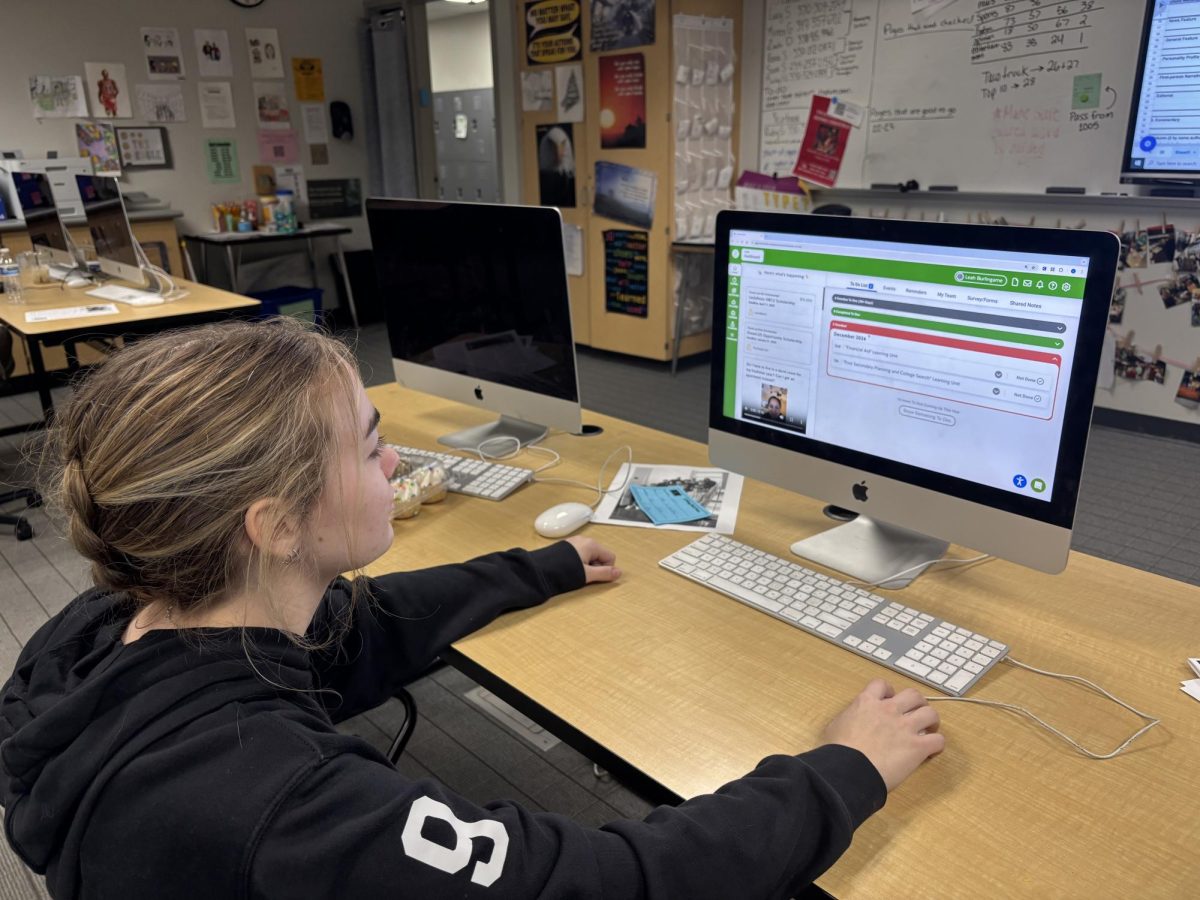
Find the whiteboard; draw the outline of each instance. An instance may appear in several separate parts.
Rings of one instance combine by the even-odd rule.
[[[792,172],[814,94],[833,96],[867,107],[866,121],[851,131],[836,186],[851,188],[916,180],[922,188],[949,184],[963,190],[1041,193],[1049,186],[1085,187],[1089,193],[1117,191],[1145,4],[1137,0],[766,0],[763,38],[760,171],[781,176]]]

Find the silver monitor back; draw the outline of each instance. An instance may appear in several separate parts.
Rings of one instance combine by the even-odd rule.
[[[550,427],[579,434],[582,424],[560,214],[554,208],[373,198],[366,203],[380,292],[385,307],[396,379],[405,386],[501,414],[499,422],[440,439],[451,446],[475,449],[484,440],[512,438],[523,444],[538,438]]]
[[[103,176],[75,175],[88,227],[101,271],[140,287],[148,283],[139,256],[140,251],[131,227],[116,179]]]
[[[709,453],[713,463],[859,513],[860,521],[793,546],[799,554],[872,583],[940,556],[950,541],[1051,573],[1065,567],[1119,245],[1109,233],[722,211],[717,225]]]

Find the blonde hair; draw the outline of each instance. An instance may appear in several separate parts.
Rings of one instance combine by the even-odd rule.
[[[62,516],[69,541],[90,562],[95,585],[130,594],[139,608],[163,600],[184,613],[200,612],[243,583],[256,564],[263,575],[284,562],[256,549],[245,535],[245,513],[260,498],[274,498],[263,546],[271,546],[286,525],[305,522],[327,481],[337,447],[335,411],[341,398],[353,410],[357,385],[355,362],[347,346],[314,328],[287,317],[256,323],[232,322],[163,333],[124,347],[78,383],[71,401],[57,409],[44,441],[40,469],[43,495]]]

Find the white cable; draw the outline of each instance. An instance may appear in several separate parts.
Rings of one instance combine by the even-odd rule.
[[[982,554],[977,556],[968,558],[949,558],[943,557],[925,561],[909,567],[880,580],[872,582],[849,580],[844,583],[864,587],[878,587],[884,590],[891,590],[885,586],[916,568],[923,572],[925,568],[942,563],[953,564],[958,567],[972,563],[981,562],[992,558],[990,554]]]
[[[534,478],[534,482],[543,483],[564,484],[583,487],[596,492],[596,498],[590,505],[594,510],[606,495],[623,491],[633,474],[632,460],[633,458],[631,446],[625,445],[614,450],[605,460],[600,469],[595,485],[571,479],[541,478]],[[628,467],[625,477],[619,486],[603,489],[604,474],[609,464],[616,455],[622,451],[626,453],[626,463]]]
[[[1071,745],[1083,755],[1096,760],[1105,760],[1113,758],[1121,753],[1135,740],[1150,729],[1159,724],[1161,720],[1138,710],[1098,685],[1079,676],[1045,671],[1021,662],[1009,656],[1004,658],[1004,662],[1044,676],[1057,678],[1081,684],[1103,695],[1147,722],[1143,727],[1134,733],[1113,750],[1107,753],[1097,753],[1084,747],[1078,742],[1025,708],[997,701],[961,697],[933,696],[925,698],[930,701],[949,701],[966,702],[996,707],[1015,712],[1032,720]]]
[[[519,438],[509,435],[489,438],[481,442],[473,449],[483,462],[510,460],[519,455],[523,449],[549,454],[553,459],[534,470],[534,475],[557,465],[561,460],[561,455],[549,448],[537,446],[542,437],[530,442],[523,447]],[[488,453],[483,450],[483,446],[498,441],[512,441],[516,446],[512,452],[505,454],[498,454]]]

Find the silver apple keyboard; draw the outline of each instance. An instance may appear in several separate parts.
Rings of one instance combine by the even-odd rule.
[[[532,469],[502,464],[470,457],[397,445],[389,444],[402,458],[436,461],[444,467],[450,479],[447,486],[450,491],[493,500],[502,500],[518,488],[532,480],[534,474]]]
[[[962,696],[1008,653],[1008,646],[985,636],[721,535],[706,535],[660,561],[661,566],[814,635],[950,695]]]

